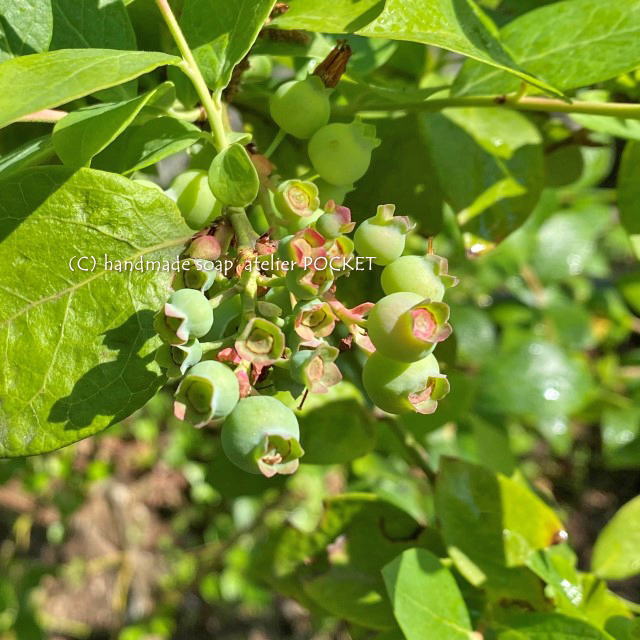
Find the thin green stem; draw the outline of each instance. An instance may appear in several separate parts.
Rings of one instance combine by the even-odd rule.
[[[248,218],[244,209],[239,207],[228,207],[228,217],[233,227],[237,241],[237,245],[239,249],[253,249],[259,237]]]
[[[283,141],[287,134],[283,129],[279,129],[278,133],[276,135],[271,143],[263,155],[267,158],[271,157],[271,156],[276,150],[282,141]]]
[[[398,102],[392,106],[385,104],[378,107],[369,107],[365,110],[370,112],[409,111],[424,111],[435,112],[446,108],[479,107],[502,107],[522,111],[554,112],[563,113],[575,113],[633,119],[640,119],[640,105],[623,103],[610,103],[583,101],[566,102],[558,99],[530,96],[523,96],[515,95],[452,97],[448,98],[430,99],[418,102]],[[344,116],[353,114],[349,107],[336,109],[334,114]]]
[[[225,148],[228,144],[224,124],[222,106],[219,99],[212,96],[197,64],[189,45],[167,0],[156,0],[157,5],[183,59],[179,66],[191,81],[201,101],[210,124],[216,148],[220,150]]]

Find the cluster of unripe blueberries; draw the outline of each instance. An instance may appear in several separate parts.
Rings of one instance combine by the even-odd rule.
[[[294,472],[303,453],[295,412],[273,395],[288,390],[293,397],[325,392],[343,378],[336,362],[341,352],[356,346],[364,352],[363,385],[372,402],[384,411],[395,414],[411,411],[430,414],[450,388],[432,353],[436,345],[450,335],[449,310],[443,299],[446,288],[455,284],[444,259],[434,255],[403,255],[407,235],[414,228],[408,217],[394,215],[394,205],[381,205],[374,216],[355,227],[350,210],[339,203],[368,168],[372,151],[378,144],[374,127],[360,122],[328,124],[330,113],[329,92],[319,76],[284,83],[271,98],[270,113],[283,132],[308,142],[308,153],[316,178],[283,180],[265,155],[249,154],[241,140],[230,144],[214,158],[209,171],[189,170],[176,178],[166,193],[175,200],[188,225],[198,232],[185,252],[169,298],[155,318],[155,328],[163,343],[156,357],[170,379],[180,379],[175,392],[175,415],[199,427],[212,423],[221,425],[221,443],[228,458],[242,469],[267,476]],[[381,281],[385,296],[376,303],[366,302],[352,309],[339,302],[336,283],[350,271],[344,266],[355,253],[369,258],[382,268]]]

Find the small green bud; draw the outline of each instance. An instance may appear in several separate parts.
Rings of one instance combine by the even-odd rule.
[[[202,427],[211,421],[226,417],[234,409],[239,399],[239,383],[233,371],[225,364],[211,360],[205,360],[191,367],[182,380],[175,394],[175,410],[176,416],[191,423],[197,427]]]
[[[203,293],[194,289],[182,289],[172,293],[162,310],[157,313],[154,320],[154,328],[165,343],[173,345],[179,345],[187,343],[191,337],[201,338],[210,330],[213,323],[213,313],[208,300]]]
[[[268,365],[279,359],[283,354],[285,346],[285,336],[277,325],[264,318],[254,317],[247,324],[235,342],[235,350],[241,358],[255,364]]]
[[[194,338],[182,345],[161,345],[156,352],[156,360],[160,366],[166,369],[166,374],[168,378],[177,378],[183,376],[188,369],[199,362],[202,356],[202,347],[198,340]]]
[[[190,258],[180,263],[180,270],[176,276],[174,283],[174,288],[184,288],[195,289],[204,292],[211,288],[216,278],[217,273],[214,263],[208,260]]]
[[[292,356],[290,367],[291,376],[297,381],[303,384],[313,393],[326,393],[330,387],[340,382],[342,376],[335,362],[339,354],[339,349],[324,343],[313,349],[301,349]]]

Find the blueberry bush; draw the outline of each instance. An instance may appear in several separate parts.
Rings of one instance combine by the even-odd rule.
[[[0,0],[0,472],[0,640],[80,639],[361,640],[640,640],[640,91],[640,0]]]

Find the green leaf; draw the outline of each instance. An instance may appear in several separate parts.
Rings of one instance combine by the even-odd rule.
[[[197,62],[209,87],[214,90],[220,90],[228,85],[233,69],[246,55],[257,37],[275,4],[275,0],[235,0],[231,3],[224,0],[185,0],[184,7],[180,20],[180,24],[191,47]]]
[[[600,0],[569,0],[551,4],[525,14],[510,23],[500,31],[501,40],[519,65],[564,91],[600,82],[634,69],[640,65],[640,0],[614,0],[604,3]],[[472,61],[465,63],[453,86],[454,93],[461,95],[492,95],[517,91],[519,83],[516,78],[497,69]]]
[[[223,205],[237,207],[246,207],[256,198],[259,187],[259,179],[256,169],[245,148],[240,143],[233,143],[216,155],[209,169],[209,184],[212,192]]]
[[[388,593],[391,600],[395,616],[407,640],[469,640],[473,637],[469,615],[464,601],[453,576],[432,553],[423,549],[412,548],[406,551],[384,567],[382,571]]]
[[[445,542],[452,558],[458,567],[473,584],[478,585],[495,576],[502,577],[505,568],[523,566],[533,551],[550,546],[556,541],[563,527],[555,513],[523,483],[469,462],[450,458],[443,458],[436,485],[435,504]]]
[[[580,125],[590,130],[620,138],[640,141],[640,121],[633,119],[627,119],[608,116],[601,116],[585,114],[572,114],[571,118]],[[578,99],[586,101],[601,102],[607,102],[611,100],[610,92],[602,90],[594,90],[592,89],[579,92]]]
[[[62,167],[40,167],[21,172],[1,183],[3,198],[0,207],[0,261],[13,267],[0,272],[0,340],[3,362],[12,364],[1,368],[0,381],[0,456],[21,456],[51,451],[93,434],[130,415],[155,393],[164,380],[153,361],[157,344],[152,326],[153,315],[166,297],[172,273],[154,268],[143,269],[147,260],[173,261],[191,235],[174,203],[157,190],[138,185],[122,177],[86,169],[75,172]],[[144,270],[117,271],[118,261],[130,260]],[[80,264],[71,262],[74,256],[88,256]]]
[[[28,141],[16,148],[2,155],[0,159],[0,178],[5,178],[19,169],[34,165],[55,155],[50,135],[46,135]]]
[[[301,442],[305,452],[305,464],[335,464],[346,463],[368,453],[375,446],[375,425],[368,412],[363,406],[362,395],[354,386],[345,381],[333,387],[325,394],[311,394],[306,401],[303,409],[298,416],[301,434]]]
[[[50,50],[86,48],[136,50],[136,37],[126,9],[122,0],[101,0],[97,2],[93,0],[51,0],[53,12],[53,31]]]
[[[599,576],[606,579],[621,580],[640,574],[640,496],[635,498],[623,506],[601,532],[594,548],[592,563],[593,570]]]
[[[591,378],[583,362],[568,355],[564,350],[552,343],[528,339],[509,348],[496,357],[488,360],[481,373],[483,382],[480,386],[479,406],[488,414],[499,414],[525,417],[539,424],[546,421],[552,423],[575,412],[583,406],[591,387]]]
[[[46,51],[50,43],[53,25],[52,9],[50,0],[0,0],[0,62],[10,58]]]
[[[621,221],[626,230],[631,234],[640,234],[640,142],[628,142],[624,150],[618,175],[618,203]]]
[[[64,164],[73,167],[79,167],[89,165],[93,157],[106,147],[126,129],[140,112],[144,106],[158,94],[172,88],[171,83],[166,83],[142,95],[124,102],[93,105],[70,113],[56,124],[53,131],[53,145],[57,154]]]
[[[496,636],[496,640],[611,640],[611,637],[586,622],[556,613],[527,613],[514,616],[508,618],[506,628],[500,628]]]
[[[23,116],[35,112],[60,105],[105,88],[120,84],[163,65],[176,64],[181,60],[177,57],[157,52],[101,50],[97,49],[85,50],[78,49],[53,51],[16,58],[0,63],[0,128]]]
[[[97,49],[134,50],[138,49],[134,30],[123,0],[51,0],[53,11],[53,31],[50,50],[65,49]],[[134,98],[137,92],[137,82],[133,81],[100,92],[98,97],[107,101],[118,101]]]
[[[422,233],[426,235],[436,235],[441,230],[443,201],[424,139],[421,135],[419,120],[414,115],[402,118],[376,121],[377,135],[383,142],[373,153],[370,169],[354,191],[347,196],[347,204],[364,218],[371,216],[381,202],[394,202],[402,215],[409,215],[418,222]]]
[[[184,150],[188,148],[203,137],[203,133],[196,125],[167,116],[152,119],[142,125],[130,127],[100,154],[93,160],[94,167],[119,173],[128,174],[141,170],[158,162],[164,158]]]
[[[318,605],[336,617],[369,629],[388,630],[396,627],[390,605],[385,593],[380,592],[380,581],[370,574],[347,567],[335,566],[325,573],[311,579],[302,581],[304,592]]]
[[[335,33],[356,32],[367,37],[408,41],[437,46],[466,56],[507,71],[522,79],[548,91],[558,93],[555,89],[543,81],[532,76],[515,64],[510,55],[501,45],[496,27],[473,0],[387,0],[387,2],[371,0],[320,0],[293,0],[287,3],[290,9],[274,21],[276,27]]]
[[[384,9],[385,0],[361,0],[354,2],[347,0],[290,0],[287,4],[289,9],[274,20],[273,25],[282,29],[304,29],[310,31],[324,33],[351,33],[363,28],[379,16]]]
[[[467,244],[476,244],[476,237],[482,242],[494,243],[503,239],[523,223],[536,205],[544,185],[544,167],[540,133],[523,114],[496,108],[484,109],[474,108],[446,109],[441,113],[422,117],[430,156],[446,200],[457,214],[463,230],[475,238]]]

